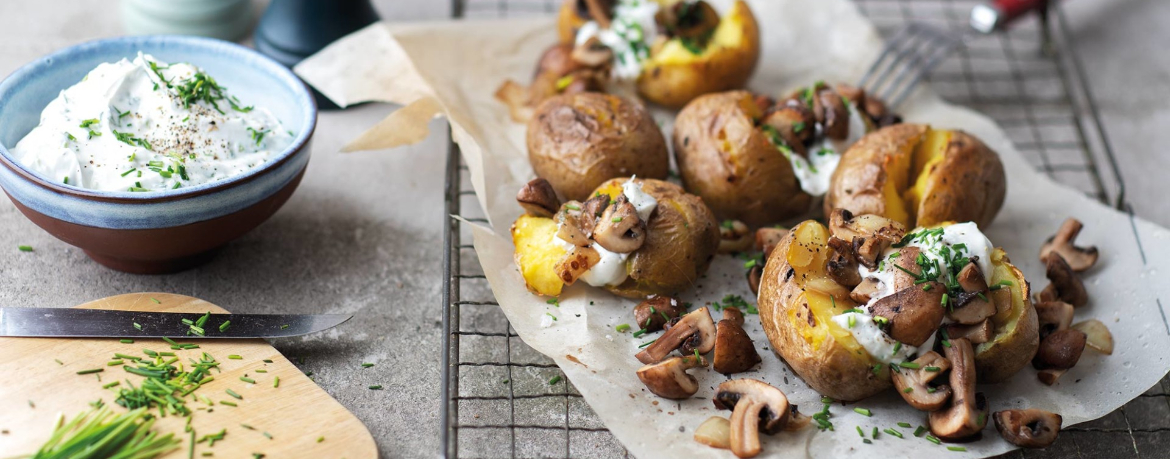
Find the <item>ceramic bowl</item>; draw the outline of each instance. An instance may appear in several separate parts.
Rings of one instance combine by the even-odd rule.
[[[0,186],[24,215],[56,238],[82,249],[94,260],[113,269],[137,273],[165,273],[186,269],[207,260],[216,249],[250,231],[274,214],[287,200],[300,182],[310,157],[310,141],[316,125],[317,108],[306,86],[287,68],[248,48],[216,39],[176,36],[134,36],[93,41],[63,49],[23,66],[0,83]],[[169,191],[146,192],[98,191],[68,186],[34,172],[18,163],[9,149],[37,125],[42,110],[60,91],[76,83],[100,63],[135,57],[140,50],[164,62],[189,62],[208,71],[221,84],[258,107],[268,108],[296,137],[288,147],[264,165],[228,179]]]

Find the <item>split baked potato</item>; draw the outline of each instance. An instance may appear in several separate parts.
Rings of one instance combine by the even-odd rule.
[[[564,287],[586,277],[599,263],[598,253],[610,252],[609,267],[621,271],[611,278],[615,281],[600,286],[622,297],[643,298],[653,295],[674,295],[691,287],[706,270],[718,247],[719,233],[716,220],[700,198],[686,193],[681,187],[661,180],[637,178],[615,178],[600,185],[586,202],[570,201],[561,204],[550,191],[527,193],[541,179],[533,180],[517,197],[529,212],[517,219],[511,229],[515,250],[515,261],[529,289],[539,295],[558,296]],[[646,200],[627,190],[631,185],[652,198],[656,204],[646,217],[639,216],[632,208],[644,213]],[[613,252],[625,257],[613,262]],[[610,245],[611,239],[622,246]]]
[[[530,161],[536,175],[549,181],[563,199],[583,201],[591,196],[595,188],[611,178],[633,176],[652,179],[666,179],[669,167],[669,158],[664,136],[649,112],[639,104],[614,95],[587,92],[553,97],[542,103],[528,123],[527,144]]]
[[[980,381],[991,382],[1007,379],[1026,365],[1036,353],[1038,342],[1037,315],[1028,296],[1028,282],[1000,248],[990,249],[990,272],[969,289],[965,276],[934,278],[919,254],[928,253],[912,244],[916,237],[938,233],[947,225],[908,232],[898,223],[875,216],[854,217],[846,212],[834,215],[828,227],[816,221],[806,221],[792,228],[767,258],[759,289],[760,320],[775,353],[815,390],[834,399],[850,401],[866,398],[890,387],[907,369],[897,365],[914,357],[943,359],[931,350],[946,351],[955,339],[973,343],[973,371]],[[861,311],[869,314],[875,327],[883,331],[881,337],[896,346],[872,346],[892,353],[879,359],[858,338],[853,329],[856,322],[858,333],[865,333],[867,319]],[[876,282],[857,275],[866,272],[865,264],[874,265],[873,270],[891,272],[898,291],[878,296],[872,287],[867,294],[865,282]],[[983,274],[976,259],[956,256],[953,263],[964,265],[963,276],[973,271]],[[961,286],[946,284],[957,278]],[[910,402],[909,391],[899,391]]]
[[[740,220],[752,227],[771,225],[809,214],[814,209],[816,198],[828,189],[829,179],[843,152],[880,122],[898,122],[876,98],[865,98],[865,91],[842,84],[833,89],[819,82],[795,92],[780,102],[745,91],[732,91],[703,95],[690,102],[676,117],[672,140],[681,178],[686,188],[703,198],[720,219]]]
[[[896,220],[909,227],[931,226],[950,221],[972,221],[983,227],[990,224],[1002,206],[1006,195],[1006,177],[1003,165],[998,155],[980,140],[962,131],[937,129],[921,124],[903,124],[883,128],[867,135],[846,151],[833,175],[824,203],[826,214],[837,208],[846,209],[856,214],[877,214]]]
[[[744,1],[737,1],[722,17],[705,1],[677,0],[650,0],[658,5],[654,19],[656,31],[641,31],[653,40],[639,45],[648,47],[648,54],[638,57],[641,67],[635,79],[636,88],[640,96],[651,102],[670,108],[679,108],[699,95],[743,87],[754,71],[760,55],[759,28],[752,11]],[[578,32],[590,22],[597,22],[607,29],[612,21],[621,21],[616,8],[623,2],[612,0],[564,0],[558,16],[558,36],[562,44],[584,45]],[[629,59],[617,55],[614,59]]]

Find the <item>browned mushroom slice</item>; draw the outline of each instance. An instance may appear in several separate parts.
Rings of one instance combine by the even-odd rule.
[[[571,285],[600,261],[600,256],[597,251],[590,247],[580,247],[578,246],[569,251],[563,258],[554,265],[554,271],[559,279],[567,285]]]
[[[608,47],[604,45],[595,37],[574,47],[571,54],[571,59],[582,66],[592,68],[602,68],[612,62],[613,58],[613,51]]]
[[[1106,355],[1111,355],[1113,351],[1114,341],[1111,333],[1105,325],[1100,321],[1096,319],[1091,319],[1071,325],[1071,328],[1082,331],[1086,334],[1086,345],[1091,348]]]
[[[851,291],[850,298],[859,303],[864,304],[868,303],[874,294],[881,290],[880,287],[880,282],[875,278],[866,278]]]
[[[851,212],[845,209],[835,209],[829,219],[831,236],[851,243],[854,249],[854,255],[858,262],[868,268],[873,269],[877,268],[877,260],[891,244],[899,242],[906,233],[905,227],[901,223],[876,215],[864,215],[856,216]]]
[[[671,399],[685,399],[695,394],[698,389],[698,382],[695,377],[686,372],[690,369],[707,365],[707,361],[700,356],[691,356],[682,357],[673,357],[658,363],[645,365],[637,371],[637,376],[652,393],[661,397]]]
[[[1084,332],[1070,328],[1054,332],[1041,341],[1038,351],[1033,360],[1033,365],[1038,369],[1051,369],[1066,370],[1075,366],[1083,352],[1086,342],[1086,336]]]
[[[966,325],[977,324],[996,314],[997,309],[989,296],[990,292],[983,273],[973,258],[957,275],[957,281],[964,292],[953,299],[953,309],[947,312],[949,317],[959,323]]]
[[[537,64],[534,75],[547,74],[554,75],[558,77],[566,75],[576,70],[583,68],[581,64],[572,58],[574,48],[572,44],[568,43],[558,43],[549,47],[541,56]]]
[[[714,394],[713,401],[716,408],[732,410],[730,444],[732,452],[739,458],[749,458],[758,455],[761,450],[759,431],[771,435],[781,431],[791,418],[789,414],[790,406],[786,395],[778,389],[761,381],[750,379],[736,379],[721,383]]]
[[[765,260],[769,257],[772,251],[787,234],[789,230],[771,227],[759,228],[756,232],[756,248],[764,253]]]
[[[730,449],[730,423],[728,419],[718,416],[712,416],[697,427],[693,439],[699,443],[715,448],[726,449]]]
[[[610,199],[608,195],[597,195],[590,198],[580,205],[581,209],[581,216],[579,220],[581,229],[585,232],[586,236],[591,238],[596,227],[597,220],[601,217],[610,204]]]
[[[1063,418],[1058,414],[1036,409],[1026,409],[1024,410],[1007,410],[995,412],[993,418],[997,429],[1005,440],[1017,446],[1028,448],[1044,448],[1054,443],[1061,428]]]
[[[967,439],[979,433],[986,424],[987,405],[981,394],[975,394],[976,377],[973,347],[968,340],[962,338],[950,340],[950,346],[943,346],[945,355],[952,365],[949,381],[953,394],[950,404],[944,409],[929,413],[928,418],[930,430],[937,437],[943,440],[954,441]]]
[[[551,218],[558,210],[562,206],[549,182],[542,178],[537,178],[530,181],[519,190],[516,197],[519,204],[531,215],[539,217]]]
[[[646,223],[641,220],[635,208],[624,195],[620,195],[614,203],[606,209],[598,221],[593,233],[593,240],[607,250],[617,253],[630,253],[640,248],[646,239]]]
[[[878,299],[871,307],[872,315],[876,317],[881,316],[889,321],[887,335],[900,342],[914,346],[920,346],[936,332],[944,317],[944,310],[941,306],[942,295],[946,288],[936,282],[929,282],[925,284],[933,287],[926,291],[920,286],[912,286]]]
[[[838,83],[835,88],[836,92],[848,102],[850,102],[856,107],[863,110],[866,105],[866,95],[864,89],[843,83]]]
[[[674,320],[670,328],[661,336],[635,356],[639,361],[645,364],[657,363],[665,359],[668,354],[681,346],[694,335],[699,335],[699,345],[695,347],[701,355],[711,351],[714,346],[716,329],[714,322],[707,307],[703,307]]]
[[[753,295],[758,295],[763,272],[763,265],[757,264],[750,268],[746,274],[748,285]]]
[[[557,237],[562,240],[578,247],[589,247],[592,243],[586,230],[582,228],[589,219],[578,211],[581,207],[577,201],[569,201],[563,205],[554,217],[557,224]]]
[[[1035,304],[1034,308],[1037,314],[1039,330],[1039,336],[1041,341],[1051,334],[1058,331],[1068,329],[1072,322],[1074,314],[1074,308],[1070,304],[1059,301],[1043,301]]]
[[[950,361],[933,351],[929,351],[913,361],[917,368],[897,368],[897,371],[891,373],[893,384],[907,403],[916,409],[923,411],[936,411],[942,408],[950,398],[951,388],[945,384],[934,388],[929,384],[936,378],[951,368]]]
[[[664,296],[655,296],[644,301],[637,305],[634,309],[635,322],[638,327],[649,332],[655,332],[661,330],[666,323],[686,312],[684,307],[678,303],[676,299]]]
[[[1073,270],[1077,272],[1083,272],[1094,266],[1098,259],[1098,251],[1095,246],[1079,247],[1075,245],[1076,238],[1083,227],[1081,222],[1073,218],[1068,218],[1063,223],[1057,233],[1048,239],[1041,249],[1040,258],[1042,262],[1046,262],[1050,253],[1059,253]]]
[[[824,114],[823,133],[827,138],[837,140],[844,140],[848,137],[849,131],[849,110],[840,95],[831,89],[827,89],[818,93],[818,97],[824,109]]]
[[[814,124],[808,122],[812,117],[807,108],[800,106],[788,106],[769,111],[760,122],[761,126],[770,127],[793,152],[804,157],[809,156],[804,144],[806,138],[812,135],[815,130]]]
[[[713,358],[713,367],[716,372],[726,375],[747,371],[762,361],[750,337],[742,327],[744,321],[742,314],[737,308],[729,307],[724,309],[724,318],[717,323],[716,330],[716,335]]]
[[[973,344],[981,344],[990,341],[994,336],[994,325],[990,318],[973,325],[950,324],[945,327],[947,336],[951,338],[965,338]]]
[[[838,284],[851,289],[859,285],[862,281],[857,262],[853,255],[852,246],[843,240],[838,238],[830,238],[828,244],[833,250],[833,254],[826,263],[826,271],[829,277]]]
[[[1040,297],[1042,301],[1050,301],[1059,300],[1070,304],[1075,307],[1081,307],[1088,303],[1089,298],[1082,281],[1072,268],[1058,252],[1051,252],[1046,260],[1046,266],[1047,276],[1051,283],[1041,292]]]
[[[717,11],[709,4],[703,1],[694,2],[675,2],[672,6],[659,9],[656,15],[656,21],[666,32],[669,36],[699,39],[709,37],[711,32],[719,25],[720,19]]]
[[[727,253],[744,252],[750,249],[753,245],[754,239],[749,227],[741,221],[737,220],[725,220],[720,226],[719,230],[720,232],[719,253]]]

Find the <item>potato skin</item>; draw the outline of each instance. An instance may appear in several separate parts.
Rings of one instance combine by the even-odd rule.
[[[553,97],[542,103],[528,124],[527,143],[529,158],[537,176],[545,178],[563,199],[583,201],[589,197],[593,189],[610,178],[635,175],[646,178],[666,179],[669,163],[668,152],[663,134],[649,113],[642,106],[617,96],[598,93],[578,93]]]
[[[642,183],[643,191],[654,197],[659,203],[649,219],[646,239],[642,247],[633,253],[628,260],[627,269],[629,276],[622,284],[608,288],[612,293],[629,298],[643,298],[654,295],[675,295],[690,288],[707,269],[718,248],[719,242],[718,222],[700,197],[685,192],[682,187],[665,181],[637,177],[636,182]],[[614,196],[621,192],[621,187],[628,179],[620,178],[607,181],[598,188],[597,192]]]
[[[637,84],[638,93],[649,101],[670,108],[680,108],[701,94],[743,88],[754,71],[759,59],[760,51],[759,28],[753,13],[744,0],[739,0],[724,14],[711,42],[702,54],[680,59],[664,59],[662,53],[653,53],[645,63]],[[720,39],[732,40],[733,46],[724,45]],[[682,46],[674,42],[673,46]],[[669,43],[664,49],[673,45]]]
[[[886,188],[892,180],[900,198],[903,191],[914,184],[917,178],[912,174],[913,151],[926,137],[931,128],[921,124],[902,124],[883,128],[867,135],[845,152],[831,182],[824,204],[826,214],[837,208],[847,209],[856,214],[876,214],[900,220],[909,227],[930,226],[949,221],[958,222],[972,221],[981,227],[989,225],[1002,206],[1006,195],[1006,175],[998,155],[978,139],[961,131],[952,131],[942,161],[927,166],[928,177],[922,194],[926,198],[907,217],[901,218],[890,201]]]
[[[687,189],[703,198],[718,218],[740,220],[753,227],[769,225],[806,213],[811,205],[812,197],[803,191],[790,163],[755,125],[754,119],[762,114],[749,91],[730,91],[700,96],[685,107],[676,118],[672,139],[681,178]]]
[[[794,227],[773,250],[765,265],[758,296],[759,317],[774,353],[788,364],[801,378],[820,394],[842,401],[861,400],[884,390],[892,385],[888,371],[883,368],[875,374],[867,356],[863,358],[855,357],[830,335],[826,336],[818,348],[801,334],[798,323],[807,319],[810,313],[807,301],[801,301],[804,291],[799,284],[800,278],[809,274],[798,274],[789,261],[788,255],[793,246],[803,242],[797,240],[800,226],[821,224],[810,220]],[[819,250],[826,251],[828,246],[821,246]]]
[[[1010,280],[1013,285],[1004,288],[1010,289],[1016,307],[1022,308],[1018,317],[1011,317],[1002,324],[996,321],[996,335],[992,341],[975,346],[977,375],[980,382],[992,383],[1007,380],[1029,364],[1038,350],[1039,340],[1038,317],[1030,298],[1030,285],[1020,270],[1012,264],[1002,249],[996,248],[991,257],[995,272],[989,280],[994,285],[1003,280]]]

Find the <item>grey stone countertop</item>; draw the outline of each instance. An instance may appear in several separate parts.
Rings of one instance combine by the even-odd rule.
[[[443,184],[446,143],[444,122],[432,122],[432,137],[421,144],[387,153],[337,154],[341,146],[394,109],[384,105],[366,105],[339,112],[321,112],[311,163],[303,182],[286,206],[264,225],[227,247],[206,266],[174,275],[142,276],[119,273],[97,265],[80,251],[48,235],[22,216],[8,200],[0,201],[0,305],[67,307],[110,295],[143,291],[161,291],[196,296],[239,313],[351,313],[356,319],[323,334],[272,342],[286,356],[305,359],[300,369],[313,372],[316,382],[363,421],[376,439],[383,457],[433,457],[439,450],[439,427],[441,325]],[[1068,0],[1066,12],[1115,151],[1135,214],[1170,227],[1170,202],[1162,188],[1170,159],[1159,141],[1170,141],[1170,108],[1157,94],[1170,94],[1170,55],[1164,48],[1170,41],[1170,2],[1155,0]],[[42,55],[85,40],[123,33],[116,3],[61,0],[0,1],[0,76]],[[379,0],[374,3],[383,17],[398,20],[436,19],[449,16],[450,2],[415,0]],[[17,251],[18,244],[34,246],[32,253]],[[393,390],[369,391],[370,384],[379,384]],[[359,371],[361,362],[374,362],[377,366]]]

